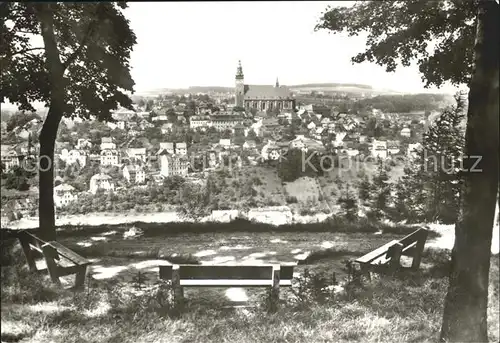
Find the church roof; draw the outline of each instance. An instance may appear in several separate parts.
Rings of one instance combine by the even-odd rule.
[[[245,85],[245,90],[244,99],[282,99],[291,98],[290,90],[284,86],[277,87],[270,85]]]

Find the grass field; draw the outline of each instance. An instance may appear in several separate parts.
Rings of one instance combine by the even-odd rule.
[[[301,275],[306,268],[314,273],[337,274],[337,280],[343,280],[343,260],[361,255],[376,247],[402,235],[393,233],[301,232],[176,232],[145,227],[141,235],[125,237],[129,227],[99,228],[88,230],[61,229],[58,240],[94,261],[85,292],[79,293],[55,290],[46,276],[28,274],[19,248],[15,241],[2,246],[2,254],[8,251],[9,263],[2,263],[2,277],[1,338],[5,342],[246,342],[435,342],[439,334],[443,302],[447,281],[448,252],[434,249],[426,249],[420,272],[405,276],[377,278],[358,289],[340,293],[321,301],[316,299],[300,300],[292,290],[283,290],[280,297],[282,302],[278,313],[268,314],[264,308],[265,290],[232,289],[187,289],[185,294],[188,300],[186,309],[180,317],[172,317],[154,285],[158,278],[158,264],[186,260],[202,263],[243,263],[290,262],[310,256],[319,256],[318,251],[330,251],[323,258],[311,259],[309,264],[296,266],[296,271]],[[489,326],[491,342],[498,342],[498,254],[492,260],[490,293]],[[138,270],[145,274],[145,291],[136,291],[131,287]],[[245,299],[251,307],[227,308],[228,303]]]

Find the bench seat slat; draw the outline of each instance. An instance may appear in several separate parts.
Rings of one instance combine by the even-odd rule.
[[[267,287],[271,287],[273,284],[272,280],[253,280],[215,279],[211,280],[181,279],[180,284],[181,286],[202,287]],[[292,282],[291,280],[280,280],[280,286],[291,286]]]
[[[355,260],[355,262],[362,263],[369,263],[387,253],[389,247],[399,242],[396,240],[394,240],[374,250]]]

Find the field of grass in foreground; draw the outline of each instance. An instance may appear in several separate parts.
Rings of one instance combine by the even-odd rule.
[[[169,316],[168,304],[153,287],[143,294],[130,291],[130,284],[117,284],[112,280],[95,282],[82,293],[62,292],[54,290],[46,277],[31,275],[27,272],[24,261],[18,249],[9,265],[2,267],[1,339],[6,342],[208,342],[403,342],[434,342],[438,339],[444,297],[447,285],[447,270],[448,252],[427,250],[423,259],[422,270],[412,276],[376,279],[362,289],[340,294],[323,302],[315,300],[300,302],[289,290],[282,293],[282,304],[278,313],[269,314],[261,307],[232,309],[222,308],[223,302],[217,290],[195,290],[187,296],[189,300],[187,308],[179,318]],[[490,341],[498,341],[499,306],[498,301],[498,254],[492,259],[489,316]],[[328,270],[336,256],[315,261],[308,266],[313,272],[321,269]],[[255,305],[261,304],[262,292],[257,292],[251,297]]]

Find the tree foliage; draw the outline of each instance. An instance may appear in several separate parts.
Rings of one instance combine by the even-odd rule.
[[[430,126],[428,131],[424,134],[422,146],[417,153],[417,155],[405,169],[403,176],[400,180],[398,189],[402,196],[412,193],[412,197],[407,197],[405,211],[410,221],[437,221],[447,223],[454,223],[458,216],[460,200],[460,193],[463,183],[460,173],[464,143],[464,130],[463,125],[466,103],[461,95],[457,93],[455,106],[444,109],[438,119]]]
[[[1,50],[2,62],[0,101],[8,100],[12,103],[19,105],[20,109],[34,111],[32,101],[39,101],[50,105],[53,94],[50,73],[53,62],[51,53],[57,52],[62,74],[61,80],[65,88],[63,114],[67,117],[77,116],[88,119],[92,115],[101,120],[111,120],[110,112],[120,105],[132,110],[132,101],[126,93],[133,90],[134,83],[130,74],[129,58],[132,47],[136,42],[136,38],[121,10],[127,7],[124,2],[116,3],[41,3],[8,2],[0,4],[0,16],[2,20],[1,34],[2,40]],[[36,37],[42,35],[42,26],[54,33],[55,47],[46,42],[35,45]],[[49,52],[49,47],[56,49]]]
[[[114,3],[110,2],[85,3],[5,2],[0,4],[1,32],[2,43],[0,49],[1,61],[0,102],[8,101],[18,106],[20,110],[34,111],[33,102],[38,101],[46,104],[49,109],[40,134],[40,155],[45,159],[40,159],[39,180],[39,233],[44,239],[55,240],[55,218],[53,194],[54,174],[53,164],[55,143],[60,122],[63,117],[106,120],[113,121],[111,111],[120,106],[133,110],[132,102],[127,93],[133,91],[134,82],[131,77],[129,64],[130,54],[136,38],[121,10],[127,7],[125,2]]]
[[[456,84],[469,84],[473,66],[473,49],[475,37],[475,22],[478,0],[440,0],[436,1],[418,0],[409,1],[358,1],[351,7],[328,7],[316,26],[316,30],[324,29],[334,33],[346,32],[350,36],[356,36],[367,31],[366,50],[351,58],[353,63],[360,63],[366,61],[373,62],[385,67],[388,72],[394,72],[398,65],[410,66],[412,61],[416,61],[427,87],[434,85],[439,87],[446,81]],[[432,44],[433,39],[438,43]]]

